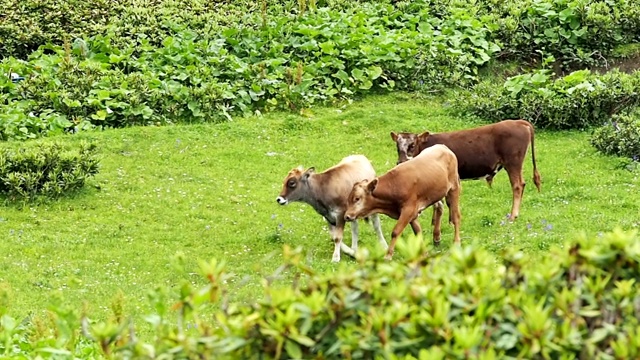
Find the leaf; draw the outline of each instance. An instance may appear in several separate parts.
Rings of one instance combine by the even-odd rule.
[[[315,345],[315,341],[308,337],[303,335],[290,335],[290,338],[300,344],[307,347],[311,347]]]
[[[371,80],[374,80],[380,77],[381,76],[383,71],[381,67],[377,66],[374,66],[367,69],[367,72]]]
[[[96,113],[91,115],[91,119],[92,118],[96,120],[105,120],[107,116],[107,114],[106,110],[98,110]]]
[[[299,345],[295,342],[290,340],[286,340],[285,345],[285,350],[289,356],[293,359],[302,359],[302,352]]]

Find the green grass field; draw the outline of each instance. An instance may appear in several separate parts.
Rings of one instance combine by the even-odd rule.
[[[101,159],[101,171],[82,191],[69,198],[41,205],[2,207],[0,226],[0,283],[9,288],[10,314],[17,317],[44,310],[51,299],[61,294],[68,305],[80,308],[86,303],[94,319],[106,317],[111,300],[121,291],[126,300],[125,312],[135,314],[137,321],[152,310],[146,298],[148,291],[158,286],[175,287],[185,276],[195,283],[201,282],[197,275],[176,272],[170,260],[178,253],[183,253],[189,271],[196,272],[198,259],[225,259],[229,271],[237,275],[228,282],[230,299],[249,302],[261,296],[261,276],[273,273],[280,263],[283,244],[310,248],[312,266],[319,271],[332,271],[336,265],[331,263],[332,246],[325,221],[306,204],[293,203],[283,207],[275,202],[287,171],[299,165],[322,171],[350,153],[366,154],[380,175],[395,165],[395,144],[390,140],[389,131],[446,131],[480,125],[448,116],[441,101],[418,99],[402,94],[390,96],[376,96],[339,108],[314,108],[312,117],[277,113],[219,124],[132,128],[80,134],[63,138],[68,144],[89,139],[98,143]],[[620,159],[598,155],[590,145],[588,132],[548,132],[536,131],[536,161],[543,180],[541,194],[533,187],[530,149],[523,169],[527,185],[519,219],[510,225],[505,218],[511,207],[511,192],[506,172],[498,173],[491,190],[483,180],[462,182],[462,243],[484,247],[496,253],[509,245],[523,249],[533,262],[550,247],[583,232],[593,235],[620,227],[626,230],[639,227],[638,172],[620,168]],[[360,248],[372,248],[379,245],[369,224],[361,224]],[[431,241],[430,209],[421,216],[425,241]],[[443,222],[443,252],[452,244],[452,227]],[[381,216],[387,242],[395,220]],[[345,229],[345,242],[350,245],[350,229]],[[352,259],[343,254],[342,261],[356,265]]]

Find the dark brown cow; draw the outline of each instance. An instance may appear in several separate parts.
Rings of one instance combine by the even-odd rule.
[[[391,137],[396,143],[398,155],[398,164],[403,162],[427,148],[436,144],[444,144],[454,152],[457,158],[459,175],[461,180],[485,178],[490,188],[493,178],[503,167],[508,174],[513,193],[513,203],[509,217],[511,221],[515,220],[518,216],[525,185],[522,173],[524,159],[530,143],[534,175],[532,180],[540,193],[541,179],[536,167],[534,144],[534,127],[526,120],[505,120],[497,123],[470,129],[432,134],[427,131],[420,134],[391,132]]]
[[[339,163],[321,173],[316,173],[313,167],[306,170],[302,167],[292,169],[284,179],[282,190],[276,200],[281,205],[285,205],[291,202],[303,202],[312,206],[316,212],[324,217],[328,223],[331,236],[335,243],[332,261],[340,262],[340,250],[354,257],[358,244],[358,222],[351,222],[352,242],[351,249],[342,242],[345,223],[344,216],[346,209],[347,198],[354,184],[359,181],[373,178],[376,174],[369,160],[364,155],[352,155],[346,157]],[[382,247],[387,249],[387,244],[382,233],[381,226],[378,215],[371,216],[372,224]]]
[[[440,241],[440,226],[443,209],[440,201],[444,198],[449,209],[449,222],[454,224],[454,241],[455,245],[460,245],[460,228],[461,214],[459,208],[459,200],[461,189],[458,173],[458,164],[454,153],[444,145],[437,145],[423,151],[417,156],[407,161],[397,165],[386,173],[371,180],[364,180],[355,184],[349,195],[345,220],[350,221],[375,214],[381,213],[398,220],[392,231],[392,239],[387,252],[387,260],[392,257],[397,239],[409,223],[415,235],[421,234],[421,228],[417,218],[425,208],[434,205],[433,230],[433,238],[434,244],[438,245]]]

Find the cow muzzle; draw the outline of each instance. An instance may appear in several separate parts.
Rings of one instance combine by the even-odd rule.
[[[355,220],[355,216],[347,214],[345,214],[344,219],[347,221],[353,221]]]
[[[286,205],[288,202],[288,200],[281,196],[278,196],[276,199],[277,203],[281,205]]]

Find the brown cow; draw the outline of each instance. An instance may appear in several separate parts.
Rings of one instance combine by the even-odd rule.
[[[316,173],[313,167],[306,170],[302,167],[295,168],[290,171],[284,180],[282,190],[276,201],[283,206],[291,202],[303,202],[310,205],[328,221],[331,236],[335,244],[332,261],[340,262],[340,249],[349,255],[354,256],[358,245],[358,222],[351,222],[352,244],[351,249],[342,242],[345,223],[344,214],[346,210],[347,198],[354,184],[364,179],[370,179],[376,176],[375,171],[368,159],[362,155],[352,155],[344,158],[340,163],[320,173]],[[381,246],[387,249],[387,244],[382,233],[380,222],[378,215],[371,215],[371,221]]]
[[[534,175],[532,180],[540,193],[541,179],[536,167],[534,144],[534,128],[529,122],[521,120],[505,120],[497,123],[470,129],[432,134],[427,131],[420,134],[391,132],[391,137],[396,143],[398,155],[398,163],[403,162],[427,148],[436,144],[444,144],[454,152],[458,161],[460,179],[464,180],[485,178],[490,188],[493,178],[503,167],[508,174],[513,193],[513,202],[511,212],[509,216],[511,221],[515,220],[518,216],[525,185],[522,173],[525,156],[530,142]]]
[[[398,220],[392,232],[392,238],[386,258],[390,259],[393,254],[396,241],[409,223],[415,235],[421,234],[421,228],[417,219],[419,215],[425,208],[434,205],[433,232],[433,238],[434,244],[438,245],[440,241],[440,226],[443,209],[440,201],[444,198],[449,208],[449,222],[454,224],[454,243],[460,245],[460,228],[461,214],[459,208],[459,200],[461,189],[458,173],[458,165],[456,157],[452,151],[443,145],[437,145],[425,150],[410,160],[397,165],[386,173],[374,179],[361,181],[354,185],[348,199],[348,206],[344,220],[351,221],[374,214],[381,213]]]

